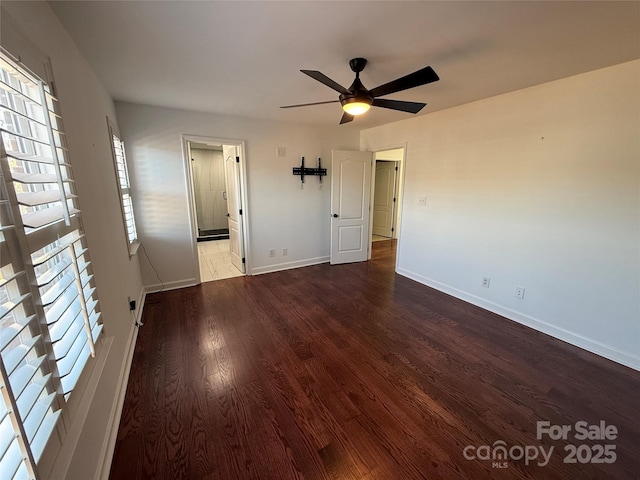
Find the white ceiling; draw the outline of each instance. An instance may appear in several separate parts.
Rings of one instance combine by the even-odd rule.
[[[342,115],[339,103],[285,110],[278,106],[337,99],[337,93],[298,71],[302,69],[319,70],[347,88],[355,77],[347,65],[350,58],[362,56],[370,61],[360,78],[369,89],[429,65],[440,75],[441,81],[388,96],[393,99],[426,102],[423,114],[634,59],[640,58],[640,2],[419,1],[259,1],[53,1],[52,7],[115,100],[225,114],[324,125],[336,125]],[[342,128],[363,128],[409,118],[410,114],[376,108]]]

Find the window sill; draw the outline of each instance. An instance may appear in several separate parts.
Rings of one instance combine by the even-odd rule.
[[[136,255],[140,246],[141,245],[139,241],[135,241],[129,245],[129,256],[132,257]]]

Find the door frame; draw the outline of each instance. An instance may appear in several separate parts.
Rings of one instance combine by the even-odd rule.
[[[373,202],[375,191],[375,169],[376,155],[381,152],[392,150],[403,149],[403,154],[401,159],[396,161],[398,165],[397,192],[396,199],[395,225],[394,238],[398,239],[396,254],[395,270],[397,271],[398,265],[398,261],[400,254],[401,244],[399,237],[402,225],[402,216],[404,193],[405,171],[405,166],[407,155],[407,143],[378,147],[371,150],[373,154],[372,162],[370,194],[371,202]],[[370,260],[372,253],[373,221],[373,207],[370,211],[369,245],[368,260]]]
[[[249,207],[247,189],[246,160],[246,152],[245,141],[241,140],[197,135],[182,134],[181,137],[183,160],[189,198],[188,204],[189,220],[189,232],[191,240],[192,256],[193,265],[196,273],[197,284],[201,283],[200,267],[198,255],[197,242],[198,235],[197,230],[197,217],[191,160],[188,155],[189,149],[189,142],[220,145],[231,145],[237,147],[240,160],[240,196],[243,208],[242,222],[243,230],[242,240],[244,248],[245,262],[245,275],[249,275],[251,271],[251,259],[249,241],[249,228],[248,215]]]
[[[391,239],[397,238],[397,226],[396,224],[399,199],[398,194],[399,190],[400,160],[391,160],[375,159],[374,160],[372,167],[377,169],[377,162],[385,162],[394,164],[395,174],[394,172],[393,189],[392,211],[391,228]],[[374,193],[371,201],[372,219],[375,215],[375,182],[372,190]],[[376,173],[372,175],[372,181],[378,181],[375,177]],[[372,238],[375,234],[373,231],[373,220],[371,224],[372,228]]]

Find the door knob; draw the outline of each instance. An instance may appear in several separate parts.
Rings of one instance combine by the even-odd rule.
[[[332,216],[335,218],[338,218],[339,215],[334,213]]]

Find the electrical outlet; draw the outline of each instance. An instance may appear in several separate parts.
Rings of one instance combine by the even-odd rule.
[[[282,250],[282,254],[283,256],[287,256],[288,254],[288,250],[287,248],[283,248]]]
[[[490,286],[490,277],[486,276],[483,276],[481,282],[481,286],[487,288],[491,287]]]
[[[525,288],[523,287],[516,287],[514,292],[514,296],[519,299],[523,299],[524,297]]]
[[[286,157],[286,148],[284,147],[277,147],[276,150],[276,156],[279,157]]]
[[[418,205],[422,206],[426,206],[427,200],[426,196],[419,196],[418,199]]]
[[[276,255],[276,250],[274,249],[270,249],[269,252],[269,257],[275,257]]]

